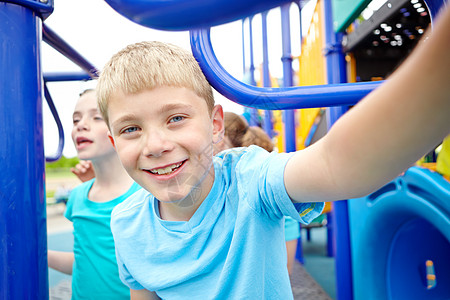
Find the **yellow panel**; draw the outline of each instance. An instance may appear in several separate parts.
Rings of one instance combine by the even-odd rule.
[[[284,141],[284,124],[282,121],[282,112],[278,110],[274,111],[273,112],[273,121],[274,119],[273,129],[276,134],[274,138],[274,142],[278,152],[285,152]]]
[[[323,5],[322,1],[318,1],[315,8],[308,33],[304,38],[302,44],[302,52],[299,58],[299,70],[297,75],[299,79],[300,86],[317,85],[326,84],[326,70],[325,59],[322,53],[324,46],[324,34],[323,13]],[[320,108],[314,108],[310,109],[303,109],[297,110],[296,116],[297,120],[296,134],[297,140],[297,149],[299,150],[305,148],[304,143],[316,118],[320,112]]]

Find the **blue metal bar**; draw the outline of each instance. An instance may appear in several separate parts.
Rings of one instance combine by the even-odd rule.
[[[250,57],[248,74],[249,84],[253,86],[256,86],[256,82],[254,76],[255,69],[254,62],[253,38],[253,25],[252,27],[253,16],[251,16],[247,19],[249,19],[249,42],[250,54],[249,52]],[[258,120],[259,118],[257,110],[252,108],[248,108],[250,115],[249,125],[252,126],[257,126],[258,124]],[[248,77],[244,75],[244,77],[246,77],[247,78]]]
[[[0,54],[0,139],[2,143],[0,150],[0,168],[2,172],[0,179],[0,299],[48,299],[47,235],[46,228],[46,206],[44,194],[44,181],[45,177],[44,160],[41,83],[42,76],[40,62],[41,20],[33,10],[16,4],[0,3],[0,40],[2,44]]]
[[[335,224],[332,211],[326,214],[327,220],[327,256],[330,257],[334,257],[335,250],[334,248],[334,244],[335,244],[333,240],[334,238],[334,231],[333,227]]]
[[[44,73],[44,81],[47,82],[51,82],[70,81],[85,81],[93,79],[88,73],[84,72],[48,72]]]
[[[271,85],[269,67],[268,45],[267,32],[268,32],[267,27],[267,18],[268,12],[266,11],[261,14],[262,26],[262,39],[263,59],[262,63],[263,75],[263,86],[266,87],[271,87]]]
[[[290,9],[291,3],[280,6],[281,14],[282,45],[282,59],[281,57],[283,68],[283,87],[289,87],[293,86],[293,73],[292,66],[291,43],[290,20]],[[295,110],[284,110],[282,113],[284,126],[285,142],[285,152],[292,152],[296,151],[296,139],[295,116]],[[303,265],[304,261],[302,243],[301,237],[298,238],[296,253],[295,257]]]
[[[334,222],[332,227],[334,231],[335,239],[333,239],[336,252],[335,258],[336,270],[336,291],[337,299],[353,299],[353,287],[352,276],[350,238],[347,200],[334,202],[332,222]],[[331,0],[324,0],[325,41],[326,47],[325,55],[327,67],[327,80],[329,84],[334,84],[346,82],[347,76],[345,58],[341,46],[342,34],[334,33],[332,7]],[[333,107],[327,109],[327,118],[329,129],[349,108],[345,106],[343,107]]]
[[[274,110],[304,108],[346,105],[353,105],[375,88],[379,86],[382,82],[375,82],[353,83],[310,86],[279,88],[263,88],[251,86],[241,82],[233,77],[222,67],[214,53],[211,43],[209,29],[191,31],[191,45],[193,54],[199,63],[207,79],[216,90],[229,99],[242,105],[262,109]]]
[[[298,2],[294,2],[296,3],[299,10],[299,33],[300,53],[302,52],[302,46],[303,36],[302,29],[303,31],[302,20],[302,8],[301,3],[299,0]]]
[[[292,61],[291,49],[290,18],[289,10],[290,8],[290,4],[285,4],[280,7],[281,11],[281,18],[282,40],[282,50],[283,78],[283,87],[289,87],[293,86]],[[285,132],[285,152],[291,152],[296,151],[295,114],[295,110],[283,110],[283,120]]]
[[[268,51],[267,28],[267,19],[268,11],[261,13],[262,25],[262,37],[263,59],[262,65],[263,83],[263,87],[271,87],[272,85],[270,78],[269,65]],[[274,136],[272,118],[272,113],[269,109],[264,112],[263,128],[268,135],[272,138]]]
[[[46,162],[51,162],[59,160],[61,158],[64,147],[64,132],[63,127],[55,106],[47,86],[46,82],[44,85],[44,92],[45,98],[47,102],[58,128],[59,141],[57,150],[55,156],[46,157]]]
[[[249,75],[250,82],[249,82],[252,86],[256,86],[256,82],[254,76],[255,69],[254,62],[253,40],[253,25],[252,27],[253,16],[251,16],[247,19],[249,19],[249,38],[250,58],[249,67],[250,77]]]
[[[74,49],[45,24],[43,24],[43,40],[52,47],[59,52],[65,56],[80,67],[85,71],[93,78],[98,78],[98,70],[89,62]]]
[[[157,29],[170,30],[187,30],[195,28],[209,27],[241,19],[270,9],[291,1],[291,0],[210,0],[163,0],[105,0],[109,5],[118,12],[127,18],[135,22],[145,26]]]
[[[243,74],[247,73],[246,72],[246,61],[245,56],[246,58],[245,51],[245,33],[244,35],[245,29],[245,19],[243,19],[242,22],[242,26],[241,30],[242,34],[242,48],[243,52],[242,54],[243,62],[242,60],[243,66]]]

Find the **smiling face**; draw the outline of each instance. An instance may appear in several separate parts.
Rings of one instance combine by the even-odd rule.
[[[219,140],[223,130],[223,114],[222,109],[218,104],[210,114],[206,102],[192,91],[186,88],[162,86],[134,94],[127,94],[117,93],[108,103],[108,113],[111,136],[120,159],[127,172],[137,183],[149,191],[160,201],[164,203],[177,203],[182,206],[193,205],[198,207],[210,191],[214,180],[214,170],[212,162],[213,141]]]
[[[76,104],[73,116],[73,127],[71,136],[80,159],[88,159],[93,161],[100,159],[109,155],[114,154],[115,151],[108,138],[108,128],[97,108],[97,102],[94,91],[88,91],[81,96]]]

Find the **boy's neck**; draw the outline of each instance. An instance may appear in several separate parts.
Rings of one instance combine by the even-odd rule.
[[[161,219],[169,221],[189,221],[206,198],[209,194],[212,188],[214,181],[215,176],[214,167],[211,167],[210,171],[205,177],[201,184],[201,188],[199,187],[193,188],[190,193],[186,197],[182,199],[177,201],[169,202],[158,201],[159,215]],[[200,193],[197,192],[200,190]]]
[[[172,202],[170,203],[158,201],[158,206],[160,218],[167,221],[189,221],[192,216],[194,215],[198,208],[203,203],[204,199],[203,200],[194,202],[190,201],[192,206],[187,207],[183,207],[181,203],[186,200],[180,200],[180,202]]]

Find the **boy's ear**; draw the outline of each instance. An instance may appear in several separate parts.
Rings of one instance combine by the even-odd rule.
[[[108,132],[108,137],[110,141],[114,148],[116,148],[115,145],[114,139],[113,138],[109,130]]]
[[[212,113],[213,131],[213,143],[217,143],[223,139],[224,137],[224,118],[223,109],[221,105],[215,105]]]

